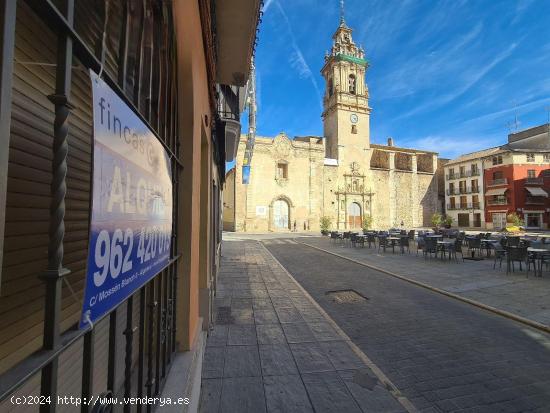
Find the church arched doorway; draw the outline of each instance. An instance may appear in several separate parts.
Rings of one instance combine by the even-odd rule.
[[[350,229],[361,228],[362,226],[361,207],[358,203],[354,202],[352,202],[348,207],[348,226]]]
[[[279,199],[273,202],[273,224],[275,229],[278,230],[290,229],[289,216],[289,212],[290,210],[288,202],[283,199]]]

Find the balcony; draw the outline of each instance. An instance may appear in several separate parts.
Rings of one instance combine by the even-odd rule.
[[[467,210],[480,209],[480,205],[477,201],[476,203],[462,203],[453,205],[451,204],[447,204],[447,210],[451,211],[456,210]]]
[[[526,178],[525,183],[527,185],[543,185],[544,183],[544,181],[543,177],[528,177],[530,178]]]
[[[471,176],[473,177],[480,176],[480,171],[476,169],[477,170],[471,170]]]
[[[506,198],[499,198],[495,199],[491,199],[487,200],[487,205],[491,206],[496,205],[507,205],[509,202],[510,201]]]
[[[502,185],[507,185],[508,183],[508,179],[506,178],[501,178],[499,179],[494,179],[493,181],[489,181],[487,184],[488,187]]]
[[[455,195],[460,195],[460,191],[457,189],[447,189],[446,193],[450,196]]]
[[[526,197],[526,205],[545,205],[546,201],[546,199],[542,197],[528,197],[530,196]]]
[[[460,178],[458,174],[447,174],[446,177],[447,180],[452,180]]]

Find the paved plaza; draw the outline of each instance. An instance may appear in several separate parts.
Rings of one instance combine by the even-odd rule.
[[[268,243],[267,248],[345,332],[358,347],[384,372],[399,390],[420,412],[547,412],[550,405],[550,335],[466,303],[412,284],[364,266],[297,243]],[[361,300],[335,300],[331,292],[352,290]]]
[[[223,243],[221,270],[218,283],[218,293],[215,302],[216,324],[208,339],[204,362],[201,396],[201,412],[254,412],[402,412],[406,411],[396,398],[399,394],[392,394],[390,384],[377,375],[353,349],[350,342],[330,322],[260,244],[255,241]]]
[[[385,253],[373,247],[369,249],[368,246],[355,248],[332,242],[326,237],[308,237],[294,240],[288,239],[273,239],[263,240],[267,244],[274,244],[299,242],[329,251],[422,283],[517,315],[550,327],[550,272],[545,271],[542,278],[534,276],[532,270],[528,277],[524,266],[523,271],[519,271],[518,264],[514,273],[506,274],[506,264],[504,260],[501,269],[498,262],[493,270],[494,261],[492,257],[481,261],[462,261],[458,254],[459,263],[430,258],[424,260],[421,250],[417,257],[415,248],[411,246],[411,253],[400,254],[397,246],[395,255],[389,248]]]

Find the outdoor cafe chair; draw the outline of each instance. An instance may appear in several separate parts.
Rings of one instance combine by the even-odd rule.
[[[517,246],[519,247],[507,247],[507,274],[509,273],[511,267],[512,272],[515,272],[515,268],[514,263],[517,262],[519,263],[520,271],[522,271],[522,263],[526,263],[527,257],[527,247],[523,247]]]
[[[499,268],[503,267],[502,266],[502,260],[507,257],[506,256],[506,248],[502,244],[496,243],[491,244],[491,246],[494,252],[494,262],[493,269],[497,268],[496,267],[497,259],[499,262]]]
[[[429,255],[431,256],[433,253],[437,259],[438,248],[437,243],[437,238],[426,237],[425,240],[423,251],[424,258],[425,258]]]
[[[354,233],[350,233],[349,239],[350,241],[351,246],[355,247],[356,245],[357,235]]]
[[[366,237],[365,235],[356,235],[355,237],[355,241],[356,245],[359,244],[360,244],[362,248],[364,248]]]
[[[410,254],[410,241],[408,236],[402,236],[400,239],[399,243],[401,252],[403,254],[406,248],[409,254]]]
[[[385,253],[388,246],[388,241],[387,236],[380,235],[378,238],[378,252],[380,252],[381,247]]]
[[[411,230],[408,232],[408,236],[409,240],[414,242],[415,236],[415,230]]]
[[[481,239],[478,237],[473,237],[475,238],[470,238],[468,241],[468,251],[469,255],[472,251],[473,252],[473,256],[475,256],[476,249],[478,251],[478,255],[481,255]]]
[[[421,250],[424,252],[425,244],[425,239],[426,239],[424,235],[419,235],[417,239],[417,256],[420,249]]]
[[[370,233],[368,234],[367,235],[367,240],[369,248],[371,248],[371,246],[373,243],[376,248],[376,235],[374,233]]]
[[[515,236],[513,237],[506,237],[506,246],[511,247],[515,247],[519,246],[520,242],[521,241],[519,237]]]
[[[449,254],[449,259],[453,258],[458,262],[457,254],[460,253],[461,257],[464,262],[464,258],[462,248],[463,244],[463,240],[459,239],[460,238],[455,238],[453,243],[446,246],[446,249]]]

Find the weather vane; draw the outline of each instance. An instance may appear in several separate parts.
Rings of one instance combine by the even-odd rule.
[[[340,0],[340,21],[343,25],[345,22],[345,17],[344,19],[345,11],[345,7],[344,0]]]

